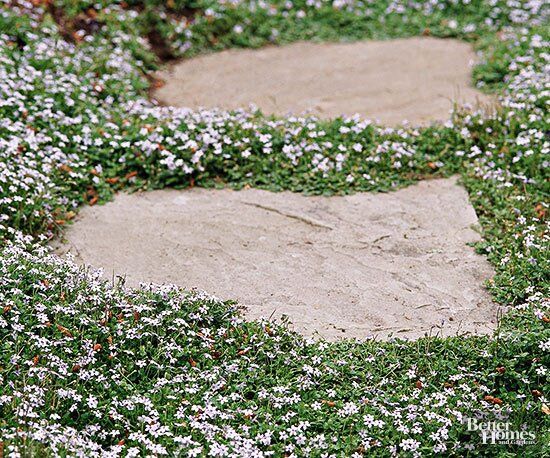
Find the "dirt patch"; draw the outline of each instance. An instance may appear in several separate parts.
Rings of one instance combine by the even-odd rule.
[[[406,119],[414,124],[426,124],[430,122],[447,120],[454,101],[461,103],[489,103],[489,98],[471,86],[471,66],[476,56],[469,44],[456,40],[422,37],[384,41],[367,41],[343,44],[302,42],[282,47],[269,47],[257,50],[230,50],[182,61],[159,75],[167,83],[153,94],[162,103],[196,109],[200,107],[234,109],[254,103],[266,113],[285,114],[291,113],[298,114],[308,110],[324,118],[358,113],[364,117],[378,120],[387,125],[396,125]]]
[[[85,35],[93,35],[102,28],[104,24],[100,21],[97,20],[98,12],[93,8],[89,8],[85,11],[80,12],[79,14],[73,17],[68,17],[65,13],[64,9],[55,5],[56,4],[52,1],[47,3],[47,10],[57,24],[59,32],[63,37],[66,40],[70,42],[78,42],[82,41]]]
[[[175,56],[171,48],[167,42],[164,38],[160,33],[157,28],[151,28],[147,34],[147,38],[150,44],[152,50],[161,62],[167,62],[173,60]],[[152,77],[154,80],[158,78]]]
[[[247,308],[247,318],[289,316],[295,329],[307,335],[319,334],[329,340],[343,337],[396,336],[414,338],[425,334],[490,333],[496,326],[497,308],[482,285],[495,273],[486,260],[466,244],[481,238],[471,227],[478,221],[464,190],[453,179],[424,182],[392,193],[328,197],[309,197],[294,193],[274,193],[253,189],[243,191],[195,189],[187,191],[165,190],[119,196],[110,204],[84,208],[77,221],[66,233],[67,242],[56,247],[59,253],[71,250],[80,262],[105,267],[105,276],[126,275],[130,285],[140,281],[169,282],[189,288],[199,288],[224,299],[236,299]]]

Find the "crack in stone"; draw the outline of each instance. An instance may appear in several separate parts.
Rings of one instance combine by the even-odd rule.
[[[329,226],[306,217],[290,213],[284,212],[278,209],[268,206],[251,202],[247,202],[241,201],[245,205],[252,206],[258,208],[275,213],[288,218],[297,220],[309,225],[315,227],[331,230],[333,230],[333,227]]]

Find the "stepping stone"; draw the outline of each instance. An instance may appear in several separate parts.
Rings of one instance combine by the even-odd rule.
[[[495,274],[488,261],[467,244],[481,239],[474,229],[478,222],[465,190],[452,178],[425,181],[391,193],[360,193],[348,196],[309,196],[288,192],[275,193],[259,190],[166,190],[120,195],[107,205],[83,208],[75,223],[65,232],[66,243],[58,243],[57,252],[72,251],[80,262],[104,268],[107,279],[115,275],[126,276],[130,286],[145,281],[176,284],[188,288],[198,288],[223,299],[236,299],[246,308],[245,315],[249,319],[289,316],[294,329],[308,336],[318,335],[332,340],[344,337],[363,338],[392,336],[415,338],[428,334],[446,336],[467,333],[491,333],[496,327],[497,307],[482,284]]]
[[[471,67],[475,60],[475,54],[470,44],[457,40],[429,38],[425,37],[382,41],[365,41],[349,43],[320,43],[302,42],[279,47],[273,46],[255,50],[229,50],[181,61],[158,75],[167,83],[153,94],[162,103],[194,109],[220,107],[225,109],[246,108],[253,102],[266,113],[284,115],[289,113],[300,114],[307,110],[323,118],[359,113],[362,117],[379,120],[385,125],[397,125],[406,119],[414,124],[427,124],[433,121],[447,121],[453,102],[489,104],[489,98],[471,86]]]

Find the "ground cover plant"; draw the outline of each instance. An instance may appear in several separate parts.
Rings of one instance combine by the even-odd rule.
[[[279,1],[242,0],[210,1],[3,1],[0,15],[0,455],[13,456],[175,456],[413,456],[442,454],[452,456],[544,456],[550,453],[549,351],[550,347],[548,202],[548,11],[542,1],[457,0],[424,2],[335,0]],[[100,204],[121,189],[203,186],[247,186],[321,194],[389,190],[423,179],[460,173],[480,220],[485,240],[476,247],[493,263],[497,273],[488,285],[496,301],[510,308],[494,336],[330,343],[307,340],[274,323],[243,322],[235,305],[169,286],[144,285],[134,290],[104,282],[97,271],[80,269],[69,259],[54,257],[44,244],[74,218],[79,206]],[[312,118],[277,119],[252,110],[195,112],[156,106],[147,100],[147,88],[157,83],[148,73],[162,60],[233,46],[257,46],[303,39],[391,38],[423,34],[472,40],[483,58],[474,71],[475,83],[500,97],[496,109],[457,110],[445,124],[426,128],[384,128],[354,117],[322,121]],[[479,432],[467,430],[467,418],[507,421],[513,429],[536,433],[534,445],[482,444]]]

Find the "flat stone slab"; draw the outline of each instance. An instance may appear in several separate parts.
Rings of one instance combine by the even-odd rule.
[[[58,242],[57,252],[73,251],[79,261],[105,268],[105,276],[126,275],[129,284],[134,285],[140,281],[169,282],[188,288],[199,288],[223,299],[236,299],[246,307],[245,316],[251,319],[288,315],[296,330],[307,335],[319,335],[328,339],[396,336],[414,338],[427,334],[446,336],[467,333],[491,333],[496,325],[497,307],[482,284],[495,274],[490,264],[467,244],[481,239],[472,228],[478,221],[464,189],[453,178],[427,181],[390,193],[361,193],[348,196],[314,197],[288,192],[275,193],[252,189],[239,191],[195,189],[183,191],[168,190],[118,195],[113,202],[83,209],[74,225],[67,229],[65,243]]]
[[[255,50],[229,50],[181,61],[158,75],[167,82],[153,96],[165,104],[196,109],[218,107],[226,109],[247,108],[252,102],[269,114],[300,114],[307,110],[325,118],[358,113],[366,118],[379,120],[385,125],[396,125],[406,119],[414,124],[426,124],[430,122],[447,120],[454,101],[461,103],[489,102],[489,98],[472,87],[471,67],[475,60],[475,54],[470,44],[457,40],[422,37],[382,41],[364,41],[349,43],[321,43],[301,42],[279,47],[273,46]]]

